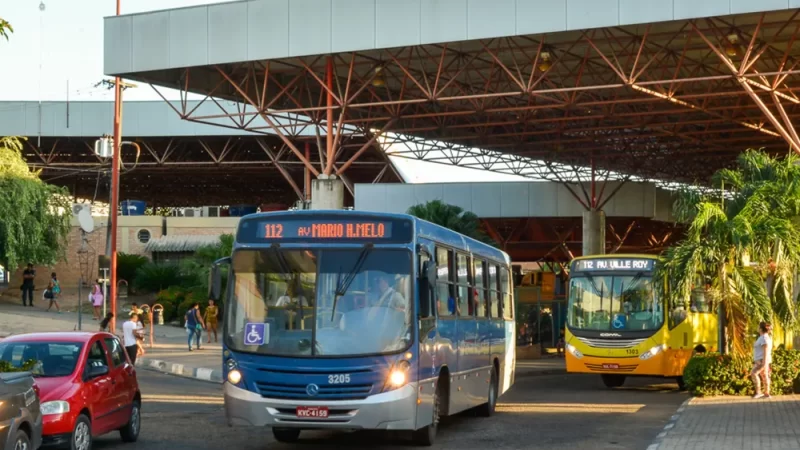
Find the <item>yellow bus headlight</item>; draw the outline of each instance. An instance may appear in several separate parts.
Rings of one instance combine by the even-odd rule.
[[[566,347],[569,352],[570,353],[574,356],[579,359],[583,357],[583,355],[577,348],[570,344],[567,344]]]
[[[655,356],[667,348],[665,344],[661,344],[652,348],[638,357],[642,360],[647,360]]]

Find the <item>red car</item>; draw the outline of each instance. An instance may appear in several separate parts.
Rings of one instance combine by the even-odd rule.
[[[92,437],[119,430],[123,442],[136,442],[140,429],[141,396],[135,371],[118,337],[107,333],[68,332],[16,335],[0,341],[0,359],[19,366],[30,360],[36,361],[32,369],[40,394],[43,423],[43,446],[66,446],[75,450],[90,450],[92,446]]]

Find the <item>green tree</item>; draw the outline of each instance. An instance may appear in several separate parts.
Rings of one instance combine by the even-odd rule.
[[[9,34],[14,32],[13,28],[10,23],[2,18],[0,18],[0,37],[4,37],[7,41],[9,38]]]
[[[41,182],[38,172],[32,172],[28,167],[22,155],[22,144],[18,138],[4,136],[0,141],[0,219],[0,261],[4,261],[10,270],[29,262],[40,264],[51,265],[64,256],[64,249],[70,229],[71,203],[66,189]]]
[[[419,218],[447,228],[475,239],[496,246],[497,244],[486,235],[481,228],[479,217],[473,213],[465,210],[458,206],[445,203],[439,200],[434,200],[426,203],[413,206],[406,213]]]
[[[676,218],[689,224],[686,239],[665,251],[658,273],[670,301],[685,302],[694,286],[706,286],[707,296],[713,301],[724,306],[727,334],[734,354],[746,353],[748,326],[761,320],[775,321],[786,329],[794,329],[797,323],[793,297],[794,279],[800,258],[800,169],[794,156],[778,159],[761,152],[747,151],[738,157],[736,169],[720,170],[713,178],[713,186],[725,194],[716,197],[690,192],[682,192],[675,204]]]

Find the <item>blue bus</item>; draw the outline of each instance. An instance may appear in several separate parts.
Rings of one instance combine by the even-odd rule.
[[[515,359],[513,293],[508,255],[493,247],[412,216],[344,211],[288,211],[249,215],[240,220],[232,256],[218,261],[212,267],[210,298],[225,298],[223,334],[224,404],[229,426],[270,426],[277,441],[296,442],[302,430],[325,429],[408,430],[417,444],[433,445],[440,417],[475,408],[488,417],[494,412],[498,397],[510,388],[514,380]],[[226,290],[222,286],[224,267],[229,266]]]

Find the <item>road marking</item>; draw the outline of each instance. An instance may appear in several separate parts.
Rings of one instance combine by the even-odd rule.
[[[501,412],[516,413],[540,412],[557,413],[636,413],[647,405],[641,404],[595,404],[573,403],[502,403],[497,405],[497,410]]]

